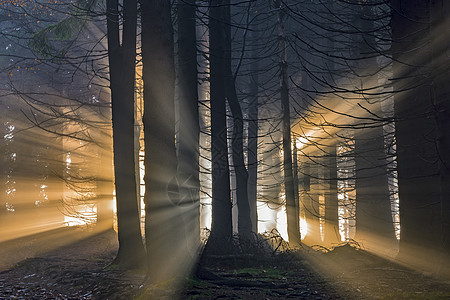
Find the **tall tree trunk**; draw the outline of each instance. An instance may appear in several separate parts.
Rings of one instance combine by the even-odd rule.
[[[290,110],[288,85],[287,62],[287,55],[285,31],[284,25],[285,19],[284,7],[282,5],[280,0],[275,0],[275,6],[278,11],[278,32],[280,64],[280,93],[282,113],[283,155],[284,182],[286,201],[287,227],[289,242],[293,247],[300,245],[301,241],[299,227],[299,216],[296,208],[293,182],[292,163],[291,138]]]
[[[257,32],[258,30],[257,25],[252,25],[249,38],[252,45],[250,50],[251,56],[249,93],[250,99],[248,107],[248,131],[247,154],[248,182],[248,198],[250,210],[250,215],[252,226],[252,231],[256,233],[258,232],[257,200],[257,187],[258,179],[257,181],[258,161],[258,116],[258,67],[259,69],[257,54]],[[256,17],[252,20],[255,22]]]
[[[225,35],[225,81],[226,79],[225,87],[226,98],[232,114],[233,123],[232,142],[232,156],[233,166],[236,178],[236,199],[238,210],[238,231],[240,238],[247,240],[251,238],[252,226],[251,224],[250,209],[248,198],[248,172],[245,165],[243,145],[244,131],[243,126],[244,124],[242,110],[236,92],[235,81],[231,66],[232,62],[231,55],[232,51],[231,42],[231,14],[230,10],[231,5],[229,0],[224,0],[225,7],[224,12],[225,14],[223,23]]]
[[[178,179],[180,186],[180,195],[183,195],[181,202],[185,209],[183,216],[187,241],[187,249],[192,255],[196,256],[198,251],[200,240],[200,198],[199,192],[200,188],[199,175],[199,137],[200,133],[198,100],[197,79],[197,48],[196,29],[195,0],[177,0],[178,24],[178,56],[179,112],[178,116],[179,128],[177,137],[178,143]]]
[[[341,242],[341,238],[339,229],[338,206],[339,208],[337,180],[338,176],[337,159],[337,153],[336,138],[333,136],[329,136],[328,143],[325,147],[324,161],[325,171],[324,170],[325,198],[325,217],[323,241],[326,246],[331,246]],[[334,57],[329,57],[327,61],[328,70],[326,79],[332,89],[335,85],[336,62]],[[337,44],[334,37],[329,37],[327,40],[327,46],[330,52],[331,50],[336,48]],[[337,2],[332,1],[329,4],[330,10],[337,14],[339,9]],[[333,24],[330,29],[332,31],[336,30],[337,24]]]
[[[430,9],[431,17],[431,33],[432,41],[431,48],[433,60],[432,61],[432,77],[431,94],[437,131],[436,136],[436,143],[438,155],[438,164],[440,180],[440,208],[441,212],[440,237],[440,244],[441,257],[439,265],[443,267],[439,272],[450,274],[450,256],[450,100],[450,89],[448,85],[450,78],[450,64],[448,58],[448,54],[450,50],[448,35],[441,35],[450,25],[450,2],[443,0],[432,0]]]
[[[125,1],[123,7],[123,18],[122,45],[120,45],[119,14],[119,5],[117,0],[106,1],[107,9],[107,20],[108,54],[109,59],[113,133],[114,165],[116,192],[119,250],[114,262],[127,267],[136,267],[140,265],[145,257],[145,251],[143,246],[140,228],[140,221],[138,207],[138,199],[136,191],[134,143],[134,98],[135,76],[136,42],[137,0]]]
[[[303,241],[305,244],[312,245],[321,244],[320,227],[319,199],[321,192],[319,169],[322,167],[316,162],[317,153],[308,153],[303,164],[301,169],[304,176],[304,185],[302,201],[307,225],[307,233]]]
[[[356,239],[367,247],[380,250],[393,247],[395,239],[391,208],[385,148],[383,127],[381,123],[373,128],[365,128],[355,131],[355,153],[356,175]],[[373,55],[376,48],[375,38],[373,34],[373,15],[371,6],[362,5],[358,22],[362,30],[359,42],[359,60],[356,69],[358,76],[356,80],[361,81],[361,92],[366,100],[361,105],[376,115],[381,115],[381,100],[372,95],[366,95],[364,90],[373,91],[378,84],[376,56]]]
[[[293,149],[293,161],[292,165],[293,175],[293,180],[294,196],[295,202],[296,214],[299,219],[300,215],[300,205],[299,182],[299,178],[298,174],[299,170],[298,153],[298,150],[295,138],[292,143]],[[300,222],[299,224],[299,231],[300,229]]]
[[[324,178],[326,187],[325,188],[325,220],[324,237],[324,241],[326,245],[332,245],[341,242],[338,219],[338,201],[337,178],[337,158],[336,147],[333,140],[330,146],[326,146],[325,167],[325,171]]]
[[[143,117],[145,148],[145,208],[146,212],[145,225],[145,237],[147,248],[147,256],[149,268],[147,277],[150,283],[161,282],[179,276],[183,276],[187,261],[185,248],[182,248],[184,231],[181,215],[180,200],[176,178],[177,162],[175,143],[175,106],[174,102],[175,78],[173,28],[172,26],[170,1],[162,0],[142,1],[141,7],[143,79],[144,85],[144,113]]]
[[[230,194],[230,182],[228,156],[227,141],[225,82],[225,78],[226,62],[224,50],[226,46],[224,42],[225,30],[224,25],[227,7],[224,5],[226,0],[210,0],[209,20],[210,66],[210,92],[211,114],[211,140],[212,162],[212,222],[211,233],[205,249],[206,252],[215,253],[226,252],[230,250],[232,239],[232,208]]]
[[[429,65],[430,56],[427,37],[429,30],[429,1],[418,1],[392,0],[392,40],[394,103],[398,179],[399,187],[401,234],[399,258],[417,263],[430,264],[429,258],[436,257],[431,250],[437,248],[439,221],[439,199],[438,169],[434,142],[435,134],[430,103],[430,70],[425,67]]]
[[[374,129],[366,129],[355,137],[356,188],[356,239],[365,246],[371,248],[388,247],[392,248],[395,239],[388,184],[384,147],[383,133],[382,126]]]

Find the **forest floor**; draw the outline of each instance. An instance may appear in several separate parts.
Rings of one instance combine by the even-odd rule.
[[[183,289],[179,291],[177,298],[182,299],[374,299],[450,299],[450,283],[421,274],[346,245],[326,254],[305,250],[271,256],[252,255],[215,257],[205,258],[206,269],[219,276],[212,280],[188,279]],[[149,297],[148,289],[141,287],[146,273],[142,271],[124,271],[108,266],[117,251],[117,238],[115,232],[110,231],[93,235],[77,228],[56,230],[53,234],[43,234],[8,242],[0,243],[0,299],[164,299],[163,296],[153,298]],[[174,300],[173,295],[164,298]]]

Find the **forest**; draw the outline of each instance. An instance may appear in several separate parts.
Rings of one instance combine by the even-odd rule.
[[[1,0],[0,11],[0,299],[450,299],[450,0]]]

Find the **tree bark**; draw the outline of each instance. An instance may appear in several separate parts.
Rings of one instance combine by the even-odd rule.
[[[295,138],[294,139],[293,143],[292,141],[293,152],[292,156],[293,156],[292,168],[293,172],[293,178],[294,198],[296,211],[296,215],[300,218],[300,203],[299,182],[299,178],[298,174],[299,170],[298,154],[298,150]],[[298,230],[300,230],[300,221],[299,224]]]
[[[200,243],[200,206],[199,157],[199,138],[200,132],[197,81],[197,49],[195,5],[195,0],[177,0],[178,24],[178,68],[179,102],[178,116],[179,128],[177,136],[178,146],[178,170],[177,174],[180,187],[180,194],[184,198],[180,200],[184,208],[183,219],[185,226],[186,240],[188,253],[194,256],[197,256]]]
[[[226,61],[224,50],[226,46],[224,42],[224,37],[226,34],[224,26],[226,11],[225,0],[211,0],[210,5],[209,17],[210,69],[210,92],[211,114],[211,140],[212,162],[212,224],[210,236],[204,252],[211,253],[229,252],[231,250],[232,234],[232,207],[230,195],[230,180],[227,143],[225,79]]]
[[[145,255],[140,228],[140,221],[138,207],[138,199],[136,191],[134,143],[134,98],[135,76],[136,41],[137,5],[136,0],[126,1],[123,6],[123,24],[122,45],[120,45],[119,34],[119,6],[117,0],[107,1],[107,22],[108,52],[110,72],[110,80],[112,111],[114,162],[118,227],[119,250],[114,263],[127,267],[137,267],[141,265]]]
[[[303,182],[304,182],[302,202],[303,204],[304,212],[307,224],[307,233],[303,240],[304,244],[313,245],[321,244],[320,227],[319,198],[322,193],[319,176],[320,178],[319,169],[323,166],[318,165],[316,161],[318,155],[314,153],[307,153],[305,160],[302,164],[302,168],[301,169],[304,177]]]
[[[391,19],[392,35],[392,40],[394,103],[394,112],[395,116],[397,161],[400,207],[401,236],[399,258],[409,261],[413,258],[416,263],[430,264],[429,257],[436,257],[430,251],[437,248],[439,237],[439,205],[439,187],[438,170],[434,140],[436,135],[432,117],[433,112],[430,106],[430,71],[427,67],[430,61],[427,36],[429,31],[429,1],[415,1],[392,0],[392,15]]]
[[[393,247],[395,240],[394,229],[391,208],[386,156],[384,145],[384,133],[382,123],[373,128],[366,128],[355,130],[355,153],[356,175],[356,239],[363,245],[380,250]],[[381,115],[381,100],[371,95],[365,95],[365,89],[372,91],[378,84],[376,57],[374,53],[376,46],[375,38],[372,33],[373,29],[373,15],[371,7],[363,5],[360,9],[360,14],[357,21],[362,31],[359,41],[359,59],[356,69],[358,76],[355,80],[361,81],[361,92],[364,96],[363,106],[376,115]]]
[[[443,0],[432,0],[430,8],[432,45],[431,43],[432,58],[432,70],[431,99],[434,110],[434,115],[437,130],[436,135],[436,144],[437,148],[440,185],[440,232],[440,253],[441,251],[439,266],[447,266],[447,269],[443,268],[438,272],[442,273],[450,273],[449,267],[450,257],[450,104],[449,100],[450,94],[450,89],[448,85],[450,77],[450,64],[448,59],[449,47],[449,40],[448,35],[443,35],[443,39],[437,37],[450,26],[450,2]]]
[[[334,245],[341,242],[340,231],[339,233],[338,210],[338,200],[337,177],[337,158],[336,147],[333,141],[331,145],[326,147],[325,166],[325,182],[326,186],[325,191],[325,217],[324,240],[325,245]]]
[[[300,245],[301,241],[299,227],[299,216],[296,208],[293,182],[292,163],[291,138],[290,110],[287,67],[287,55],[285,31],[284,26],[285,14],[280,0],[276,0],[275,5],[278,12],[278,32],[280,64],[280,94],[282,113],[283,155],[284,183],[285,189],[287,221],[287,228],[290,244],[295,247]]]
[[[247,154],[248,182],[248,198],[250,210],[250,215],[252,227],[252,231],[258,233],[257,199],[257,186],[258,180],[257,176],[258,166],[258,114],[259,116],[258,107],[258,65],[257,48],[256,44],[257,40],[257,32],[258,28],[255,24],[251,29],[250,34],[250,42],[252,43],[250,55],[252,60],[250,65],[251,71],[249,89],[250,101],[248,107],[248,131]]]
[[[233,122],[232,141],[232,158],[236,179],[236,199],[238,210],[238,232],[241,239],[248,240],[251,238],[252,227],[250,213],[250,208],[248,198],[248,172],[245,165],[243,145],[244,131],[243,126],[244,124],[242,110],[236,92],[235,82],[231,66],[232,62],[231,55],[232,51],[231,42],[231,20],[230,9],[231,5],[229,0],[224,0],[225,9],[223,10],[225,14],[223,23],[225,35],[225,47],[224,51],[225,59],[225,73],[226,87],[225,91],[227,101],[231,110]]]
[[[184,230],[181,215],[181,205],[176,177],[177,161],[175,143],[175,105],[174,101],[175,83],[174,48],[170,1],[162,0],[142,1],[141,7],[143,80],[144,85],[144,113],[143,117],[145,150],[144,162],[145,166],[145,188],[146,192],[144,197],[146,214],[145,223],[145,239],[147,248],[148,270],[147,278],[150,284],[160,282],[184,275],[187,254],[182,246],[184,239]]]

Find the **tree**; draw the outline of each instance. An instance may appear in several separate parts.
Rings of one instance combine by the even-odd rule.
[[[368,246],[380,249],[392,247],[395,240],[394,229],[392,218],[385,147],[383,125],[382,121],[367,119],[363,121],[366,125],[355,130],[355,153],[356,175],[356,239]],[[376,116],[380,116],[382,112],[381,107],[384,97],[378,97],[374,94],[378,89],[378,79],[377,46],[373,32],[374,28],[372,19],[374,19],[373,8],[367,5],[363,5],[359,8],[360,14],[355,16],[361,32],[359,39],[359,51],[356,55],[359,59],[354,69],[357,76],[355,80],[360,81],[362,100],[360,105]]]
[[[251,11],[256,15],[252,18],[253,22],[250,31],[250,35],[249,39],[251,43],[250,53],[252,62],[250,67],[251,71],[249,82],[249,96],[250,98],[248,106],[248,135],[247,152],[248,184],[248,200],[250,208],[250,214],[252,226],[252,232],[258,233],[257,198],[258,174],[258,107],[259,103],[258,98],[258,73],[259,69],[258,62],[257,44],[258,40],[258,25],[253,25],[257,16],[256,8]]]
[[[324,198],[325,212],[324,217],[325,221],[324,230],[324,242],[329,245],[335,244],[341,241],[338,218],[338,202],[337,179],[337,160],[336,145],[334,144],[334,140],[331,140],[331,145],[325,148],[326,152],[324,156],[325,174],[324,173],[325,187],[325,193]]]
[[[137,1],[133,0],[124,2],[122,11],[119,11],[119,4],[118,0],[106,1],[108,50],[110,77],[111,98],[113,133],[114,168],[116,191],[119,249],[114,263],[127,267],[137,267],[142,265],[145,255],[140,228],[140,223],[138,207],[138,199],[136,191],[134,140],[134,109],[136,42],[137,12]],[[120,30],[120,18],[122,14],[123,30]]]
[[[307,232],[303,242],[310,245],[321,244],[320,229],[320,198],[323,192],[321,184],[323,179],[320,174],[323,169],[321,165],[317,162],[319,160],[320,154],[318,154],[319,150],[315,149],[304,149],[302,153],[307,153],[302,163],[300,168],[303,175],[303,197],[302,202],[304,210],[305,218],[307,222]],[[314,152],[305,152],[308,150]]]
[[[450,63],[445,55],[449,50],[449,41],[448,37],[442,41],[436,36],[440,36],[440,32],[450,25],[450,6],[448,1],[437,0],[433,0],[430,5],[431,19],[431,28],[430,35],[433,37],[431,46],[432,60],[431,64],[432,68],[431,99],[434,112],[434,117],[436,124],[436,144],[438,159],[440,194],[440,244],[440,264],[449,266],[450,240],[450,159],[449,153],[450,145],[450,101],[448,100],[450,96],[450,90],[448,86],[448,81],[450,77]]]
[[[295,201],[294,184],[292,169],[291,135],[290,107],[287,68],[287,61],[286,40],[284,28],[284,21],[285,16],[283,7],[281,1],[277,0],[275,3],[275,7],[278,12],[278,32],[280,64],[280,97],[283,116],[282,121],[283,147],[283,160],[284,182],[286,201],[287,222],[289,241],[294,247],[300,245],[301,241],[300,237],[299,222],[299,216]]]
[[[143,1],[141,5],[143,82],[144,90],[144,114],[143,119],[145,147],[145,209],[146,213],[145,224],[145,237],[149,267],[147,277],[150,283],[155,283],[168,280],[177,276],[183,277],[183,268],[190,258],[183,247],[184,231],[181,213],[177,179],[177,160],[175,144],[175,81],[174,48],[172,19],[170,2],[163,0]]]
[[[228,157],[227,138],[226,115],[226,79],[224,78],[226,67],[226,63],[224,49],[228,48],[223,37],[227,35],[224,26],[226,20],[227,8],[225,0],[211,0],[209,8],[209,38],[210,80],[211,131],[212,173],[212,223],[210,236],[205,247],[205,252],[216,253],[225,252],[229,252],[231,248],[232,236],[232,220],[230,190],[230,179]]]
[[[197,42],[196,31],[195,0],[177,0],[178,26],[178,46],[177,67],[178,89],[179,93],[178,100],[179,105],[178,112],[178,131],[177,135],[178,145],[178,168],[177,175],[180,191],[180,204],[188,209],[182,215],[185,225],[185,229],[188,246],[188,251],[193,251],[194,257],[197,253],[200,240],[200,192],[199,169],[199,137],[200,133],[198,100],[197,81]]]
[[[235,80],[235,76],[232,71],[232,58],[231,17],[230,13],[231,7],[231,1],[227,0],[221,5],[225,6],[222,26],[225,34],[223,54],[224,56],[224,63],[225,95],[231,111],[233,120],[233,128],[231,146],[232,144],[232,158],[236,179],[236,199],[238,210],[238,232],[241,239],[248,240],[251,238],[252,227],[250,213],[250,208],[248,196],[248,172],[245,165],[243,144],[244,138],[244,123],[242,109],[236,91]]]
[[[399,0],[391,1],[392,7],[392,41],[395,129],[400,206],[401,235],[399,259],[409,261],[413,260],[420,265],[429,267],[430,262],[428,258],[432,257],[436,265],[435,249],[439,249],[441,242],[441,211],[440,202],[435,199],[440,199],[439,176],[439,165],[441,161],[436,150],[436,140],[438,132],[434,120],[435,108],[430,100],[431,82],[431,56],[429,44],[429,40],[434,38],[429,35],[430,1],[422,1],[406,2]],[[438,137],[438,143],[445,141]],[[427,257],[426,261],[419,257]]]

